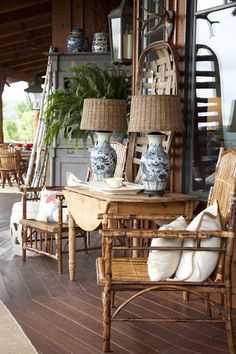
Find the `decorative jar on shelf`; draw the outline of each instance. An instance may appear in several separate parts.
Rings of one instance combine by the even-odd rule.
[[[109,50],[109,44],[108,33],[98,32],[99,33],[94,33],[92,47],[92,52],[97,53],[107,53]]]
[[[77,26],[75,27],[74,27],[71,33],[67,38],[67,51],[71,53],[73,53],[84,52],[87,48],[88,41],[84,34],[83,30],[78,26]]]

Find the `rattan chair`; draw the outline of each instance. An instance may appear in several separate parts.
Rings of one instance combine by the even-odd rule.
[[[25,188],[22,189],[23,195],[23,216],[20,222],[22,225],[22,255],[23,261],[26,261],[26,254],[27,250],[33,252],[46,256],[56,260],[58,265],[58,274],[63,272],[62,256],[64,253],[68,253],[68,232],[69,230],[68,223],[63,222],[63,208],[67,207],[63,203],[64,196],[61,192],[64,187],[47,187],[48,190],[58,191],[57,200],[58,198],[58,222],[39,221],[39,220],[27,218],[27,201],[39,201],[41,188]],[[76,226],[76,236],[82,238],[84,242],[84,247],[76,250],[78,251],[84,251],[87,253],[89,249],[96,249],[99,247],[88,247],[87,242],[87,233]]]
[[[14,179],[17,183],[19,188],[21,186],[20,185],[24,183],[22,175],[23,173],[23,162],[22,164],[20,153],[10,144],[4,143],[6,144],[0,144],[0,173],[2,180],[2,188],[6,187],[5,186],[6,181],[8,182],[9,186],[13,187],[13,183]]]
[[[103,308],[103,352],[110,352],[111,321],[116,320],[120,311],[134,299],[143,294],[153,291],[170,291],[174,292],[181,291],[196,295],[205,300],[206,308],[206,317],[202,317],[201,311],[199,311],[199,318],[193,318],[184,315],[179,318],[158,318],[145,320],[177,322],[198,322],[225,323],[228,341],[228,349],[231,354],[235,353],[232,319],[232,287],[231,274],[235,228],[236,186],[235,182],[236,172],[236,150],[227,150],[220,153],[217,165],[215,182],[209,196],[208,205],[212,204],[217,199],[223,231],[200,231],[196,232],[186,231],[160,231],[147,225],[152,221],[160,219],[160,216],[127,215],[111,214],[103,215],[103,227],[101,231],[103,238],[103,256],[97,259],[97,275],[98,285],[102,288]],[[151,281],[148,274],[147,261],[147,254],[151,248],[146,240],[158,237],[172,239],[193,239],[197,241],[195,247],[188,247],[187,250],[210,251],[207,247],[200,247],[200,240],[218,236],[221,240],[221,247],[210,250],[218,250],[220,254],[218,265],[210,278],[202,282],[172,281],[168,280],[158,281]],[[115,310],[113,314],[111,309],[112,294],[116,291],[134,291],[133,295]],[[213,300],[212,294],[217,294],[223,297],[224,306],[216,304]],[[180,247],[173,247],[159,247],[153,248],[170,251],[184,249]],[[139,238],[140,246],[132,247],[132,238]],[[122,247],[115,242],[117,238],[124,239],[125,246]],[[139,258],[134,258],[132,252],[134,249],[139,252]],[[139,228],[132,229],[134,219],[136,224],[139,220]],[[119,321],[133,320],[131,318],[118,318]],[[112,225],[112,229],[106,227]],[[118,227],[123,224],[122,228]]]

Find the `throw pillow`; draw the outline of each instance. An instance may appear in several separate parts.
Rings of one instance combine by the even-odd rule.
[[[58,222],[58,205],[59,203],[55,195],[62,194],[62,192],[55,191],[51,190],[49,190],[45,188],[41,192],[40,197],[40,201],[38,215],[37,214],[36,220],[43,221],[54,222]],[[67,218],[68,214],[67,208],[63,208],[63,222],[67,222]]]
[[[211,274],[214,270],[217,264],[219,256],[219,252],[215,251],[182,251],[181,259],[176,272],[176,280],[182,280],[187,281],[200,282],[206,280]],[[222,229],[219,215],[217,202],[214,202],[214,204],[210,206],[197,215],[193,220],[188,226],[186,230],[193,231],[206,230],[219,231]],[[212,237],[212,238],[201,240],[201,247],[220,247],[221,240],[217,237]],[[184,240],[184,247],[191,247],[197,244],[195,240]]]
[[[165,279],[171,277],[175,272],[179,262],[181,254],[181,251],[153,250],[149,252],[148,260],[147,265],[148,263],[148,272],[149,276],[152,281],[157,281]],[[177,247],[182,245],[182,239],[175,239],[177,240],[169,239],[157,238],[152,240],[151,247],[160,247],[158,246],[167,247]],[[162,226],[159,230],[186,230],[187,224],[183,216],[181,216],[172,222],[168,224]]]

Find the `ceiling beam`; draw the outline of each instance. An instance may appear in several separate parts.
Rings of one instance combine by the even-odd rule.
[[[23,19],[25,20],[29,18],[36,18],[45,13],[51,13],[51,2],[47,3],[41,4],[38,4],[35,6],[28,7],[14,11],[7,12],[3,14],[0,14],[0,23],[3,24],[8,24],[10,29],[11,24],[15,22],[19,22]]]
[[[20,66],[24,64],[25,64],[29,63],[34,62],[40,59],[45,59],[45,56],[42,54],[44,53],[36,52],[34,53],[32,53],[27,57],[21,60],[16,60],[16,58],[13,58],[13,60],[9,60],[5,59],[5,61],[1,61],[0,59],[0,65],[3,67],[11,67],[9,68]]]
[[[47,27],[51,25],[51,14],[44,14],[39,16],[39,18],[35,19],[30,18],[30,19],[25,20],[18,23],[15,23],[10,26],[10,29],[8,24],[4,24],[4,25],[0,24],[0,38],[7,37],[11,36],[18,33],[26,32],[42,28]]]
[[[17,70],[13,70],[6,68],[4,68],[0,66],[0,75],[4,75],[6,78],[8,77],[16,79],[20,81],[24,81],[29,82],[32,80],[32,76],[30,74],[23,72],[18,72]]]
[[[0,48],[3,47],[4,47],[7,45],[12,45],[26,42],[30,40],[41,38],[47,36],[51,33],[51,26],[49,26],[42,29],[32,31],[15,35],[11,36],[12,37],[8,36],[7,43],[5,38],[0,38]]]
[[[39,55],[40,53],[41,55],[45,52],[49,50],[49,43],[51,42],[49,42],[41,45],[39,45],[37,49],[23,50],[19,49],[21,48],[19,47],[18,51],[12,52],[12,53],[1,51],[0,54],[0,65],[6,64],[8,62],[14,60],[16,61],[23,60],[26,58]]]
[[[51,35],[48,35],[48,36],[41,38],[33,39],[28,41],[24,43],[12,45],[13,46],[6,46],[1,48],[3,48],[0,52],[0,57],[2,57],[10,55],[13,53],[17,55],[22,52],[25,52],[35,50],[41,50],[41,47],[46,46],[48,46],[48,49],[45,50],[49,50],[49,44],[51,44]]]
[[[45,2],[49,2],[49,0],[11,0],[6,0],[8,1],[3,1],[1,4],[0,10],[0,14],[6,13],[7,12],[16,10],[35,5],[40,3],[41,4]]]
[[[32,63],[36,68],[37,64],[35,63],[45,63],[45,67],[47,64],[47,58],[43,58],[41,57],[37,59],[34,59],[28,60],[24,62],[20,62],[20,63],[9,66],[7,66],[11,69],[19,68],[16,70],[24,70],[32,66]]]
[[[46,73],[47,67],[46,65],[39,65],[35,68],[36,67],[29,68],[24,71],[26,74],[31,75],[31,79],[35,74],[41,74],[40,76],[44,75]]]
[[[4,47],[3,50],[0,50],[0,61],[5,58],[11,59],[15,58],[16,59],[26,58],[26,57],[31,55],[36,52],[41,53],[49,51],[50,46],[51,42],[51,38],[46,36],[42,43],[35,45],[35,42],[27,43],[27,42],[19,46],[20,45],[12,47],[14,48],[8,47]],[[8,49],[11,48],[10,50]]]

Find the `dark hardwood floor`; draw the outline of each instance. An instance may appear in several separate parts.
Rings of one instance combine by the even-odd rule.
[[[95,260],[100,251],[93,251],[88,255],[81,253],[77,254],[77,269],[78,279],[74,282],[69,281],[68,276],[67,257],[64,258],[64,275],[58,275],[55,261],[42,257],[29,257],[24,264],[20,257],[14,256],[11,247],[10,239],[9,222],[12,204],[20,199],[20,195],[0,194],[0,297],[20,324],[38,351],[43,354],[73,353],[86,354],[101,353],[102,343],[102,307],[100,291],[96,285]],[[125,353],[144,354],[148,353],[177,354],[188,354],[192,353],[207,354],[222,354],[227,353],[226,333],[223,325],[219,324],[212,325],[206,324],[162,324],[150,322],[142,323],[121,323],[117,322],[112,324],[112,352],[121,354]],[[197,298],[192,297],[186,304],[182,298],[182,293],[169,294],[164,292],[160,294],[150,293],[137,299],[127,307],[126,315],[144,316],[146,314],[158,314],[162,316],[173,313],[183,316],[204,312],[204,308]],[[129,293],[118,293],[115,299],[119,302],[127,297]],[[234,312],[235,326],[236,324],[236,312]]]

